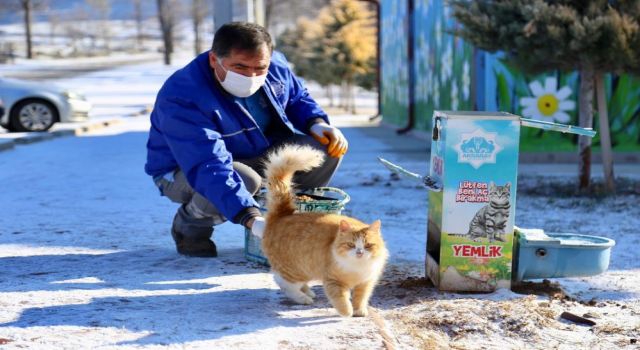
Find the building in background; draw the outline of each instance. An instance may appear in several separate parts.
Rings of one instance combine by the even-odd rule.
[[[265,9],[263,0],[214,0],[213,14],[214,20],[214,30],[216,30],[224,24],[229,22],[238,21],[242,21],[253,22],[264,26],[265,18]]]

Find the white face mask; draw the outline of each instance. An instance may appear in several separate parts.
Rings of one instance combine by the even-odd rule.
[[[234,72],[230,70],[225,69],[220,59],[218,59],[218,63],[226,73],[225,81],[220,81],[223,88],[232,95],[243,98],[251,96],[263,86],[266,80],[267,74],[258,76],[248,77]]]

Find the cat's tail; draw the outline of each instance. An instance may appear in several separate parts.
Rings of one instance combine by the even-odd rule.
[[[276,218],[286,216],[291,214],[296,210],[295,201],[295,194],[291,192],[293,187],[292,180],[293,176],[296,171],[308,171],[321,165],[324,160],[324,153],[306,145],[285,145],[269,155],[265,163],[265,173],[268,182],[267,187],[266,207],[267,211],[266,219]]]

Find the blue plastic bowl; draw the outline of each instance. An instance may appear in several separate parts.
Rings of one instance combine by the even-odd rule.
[[[611,248],[615,245],[615,241],[604,237],[566,233],[545,233],[547,237],[542,239],[538,236],[528,238],[526,233],[516,231],[516,239],[514,268],[516,272],[516,281],[532,279],[593,276],[606,271],[609,265]]]

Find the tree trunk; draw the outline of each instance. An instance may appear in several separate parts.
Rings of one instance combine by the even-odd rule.
[[[329,85],[326,85],[325,90],[326,95],[329,100],[329,107],[334,107],[334,102],[332,90],[330,83]]]
[[[157,0],[158,12],[158,16],[162,33],[163,40],[164,46],[164,61],[165,65],[171,65],[171,54],[173,50],[172,43],[172,25],[170,16],[171,16],[166,0]]]
[[[348,84],[349,97],[350,105],[350,113],[352,114],[356,114],[356,109],[355,90],[354,83],[350,82]]]
[[[31,15],[32,5],[31,0],[22,0],[23,11],[25,12],[24,17],[26,44],[26,56],[29,60],[33,58],[32,49],[31,21]]]
[[[134,17],[136,24],[136,28],[137,36],[136,34],[137,41],[136,39],[138,50],[141,50],[143,45],[143,36],[142,32],[143,18],[141,2],[141,0],[134,0]]]
[[[58,26],[60,23],[56,16],[54,15],[49,15],[48,18],[49,25],[50,29],[49,36],[49,44],[52,45],[54,44],[56,34],[56,30]]]
[[[201,48],[200,28],[202,19],[203,4],[203,0],[193,0],[192,5],[192,13],[194,36],[194,50],[196,56],[200,54],[202,49]]]
[[[338,107],[344,109],[346,109],[346,101],[345,97],[346,97],[345,85],[344,81],[340,83],[339,90],[339,98]]]
[[[344,84],[344,88],[343,95],[345,101],[344,106],[345,104],[344,109],[346,112],[350,112],[351,108],[350,86],[350,85],[348,81],[346,81],[342,84]]]
[[[110,30],[109,19],[108,17],[102,20],[102,36],[104,44],[104,48],[106,52],[107,55],[111,53],[111,46],[110,41],[111,37]]]
[[[275,6],[275,0],[265,0],[265,7],[264,22],[264,26],[268,31],[270,24],[272,15],[274,6]]]
[[[200,23],[198,23],[194,22],[194,48],[195,54],[196,56],[201,53],[202,49],[201,48],[201,41],[200,37],[199,32]]]
[[[592,128],[593,124],[593,105],[594,83],[594,69],[590,66],[584,66],[580,73],[579,111],[579,127]],[[588,190],[590,185],[591,155],[591,138],[586,136],[579,136],[578,142],[579,152],[579,190],[584,191]]]
[[[604,74],[599,71],[596,75],[596,83],[597,101],[599,121],[600,140],[602,156],[605,185],[606,191],[611,194],[615,192],[615,187],[613,163],[613,155],[612,151],[606,98],[604,80]]]

